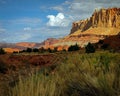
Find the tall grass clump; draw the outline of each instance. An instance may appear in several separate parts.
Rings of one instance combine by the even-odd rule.
[[[45,68],[44,71],[37,72],[37,73],[28,78],[20,78],[18,83],[11,91],[11,96],[120,96],[120,56],[118,53],[100,52],[96,52],[98,53],[84,54],[74,53],[70,53],[66,55],[64,54],[58,56],[60,56],[64,57],[62,61],[58,63],[54,69],[55,70],[45,71],[48,70],[48,67]],[[47,72],[48,74],[46,75],[45,73]]]

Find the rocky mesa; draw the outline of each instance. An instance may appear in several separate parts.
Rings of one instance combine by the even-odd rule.
[[[84,47],[88,42],[95,43],[99,41],[100,39],[104,39],[109,36],[116,35],[120,32],[120,8],[110,8],[106,9],[102,8],[103,9],[96,9],[93,13],[91,17],[85,20],[81,20],[79,21],[73,22],[71,31],[69,35],[61,39],[55,44],[54,45],[54,46],[65,45],[71,45],[76,43],[80,45],[82,47]]]
[[[91,17],[85,20],[82,20],[74,22],[72,25],[71,33],[70,34],[76,33],[77,32],[78,34],[80,33],[88,33],[88,31],[90,32],[89,34],[91,33],[101,35],[101,34],[104,35],[115,35],[117,34],[119,29],[120,29],[120,8],[113,8],[103,9],[103,8],[99,10],[97,9],[95,10]],[[91,32],[88,30],[93,29],[93,32]],[[99,32],[96,32],[97,30],[98,28],[101,32],[98,31]],[[102,31],[106,29],[107,29],[106,31]],[[94,33],[94,29],[96,29],[95,31]],[[79,33],[78,33],[77,31],[79,31]],[[100,29],[101,27],[101,31]],[[115,30],[112,30],[113,29]]]

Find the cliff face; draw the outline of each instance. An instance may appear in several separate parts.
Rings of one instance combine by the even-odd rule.
[[[53,44],[57,43],[59,40],[55,38],[49,38],[43,42],[44,45],[43,46],[45,49],[49,48],[54,49],[54,48]]]
[[[69,34],[71,34],[77,31],[78,30],[80,30],[80,32],[83,32],[89,29],[90,28],[96,28],[100,27],[105,28],[120,28],[120,8],[108,8],[110,9],[105,9],[95,10],[95,11],[92,16],[88,19],[84,20],[81,20],[77,22],[74,22],[72,26],[71,33]]]
[[[69,35],[65,37],[60,40],[55,44],[53,45],[57,46],[61,45],[62,46],[67,45],[69,46],[77,43],[78,45],[79,43],[79,46],[83,47],[87,44],[89,43],[87,42],[95,43],[99,41],[101,39],[105,39],[107,37],[114,35],[118,35],[120,31],[120,8],[107,8],[109,9],[105,9],[95,10],[91,17],[89,19],[77,21],[72,24],[72,28],[70,33]]]

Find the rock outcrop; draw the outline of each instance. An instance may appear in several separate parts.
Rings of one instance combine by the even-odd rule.
[[[119,43],[120,39],[120,34],[116,35],[110,36],[106,38],[105,37],[103,44],[107,44],[110,49],[112,49],[119,50],[120,52],[120,41]]]
[[[79,46],[83,47],[87,44],[89,43],[87,42],[95,43],[99,41],[101,39],[105,39],[107,37],[114,35],[118,35],[120,31],[120,8],[113,8],[103,9],[103,8],[99,10],[95,10],[91,17],[85,20],[83,20],[77,21],[72,24],[72,28],[70,33],[69,35],[65,37],[60,40],[55,44],[53,45],[56,46],[60,46],[60,45],[62,46],[67,45],[69,46],[77,43],[78,45],[79,43]]]
[[[89,19],[83,20],[78,21],[73,23],[71,31],[70,35],[71,34],[77,31],[78,30],[81,32],[83,32],[89,29],[90,28],[96,28],[100,27],[105,28],[120,28],[120,8],[110,8],[106,9],[102,9],[98,10],[96,9],[93,14]]]
[[[53,38],[49,38],[41,43],[43,43],[43,44],[42,48],[43,46],[46,50],[47,49],[49,48],[54,49],[54,46],[53,45],[59,41],[59,39]]]

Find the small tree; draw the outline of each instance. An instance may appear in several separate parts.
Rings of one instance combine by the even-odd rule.
[[[52,50],[49,48],[46,50],[50,53],[52,53]]]
[[[23,53],[27,51],[26,50],[23,50],[19,51],[19,53]]]
[[[58,50],[57,51],[58,47],[54,47],[53,52],[57,52]]]
[[[104,40],[100,40],[99,39],[98,44],[103,44],[104,42]]]
[[[0,73],[1,73],[5,74],[8,69],[8,67],[3,58],[0,58]]]
[[[89,42],[87,46],[85,47],[86,51],[86,53],[94,53],[95,51],[95,49],[93,45]]]
[[[40,53],[44,53],[46,50],[45,51],[44,47],[41,47],[39,50]]]
[[[28,53],[32,52],[32,49],[31,48],[27,48],[26,51],[26,52],[30,52]]]
[[[3,48],[0,48],[0,54],[5,54],[6,53]]]
[[[20,53],[17,51],[13,51],[13,53]]]
[[[106,43],[102,45],[101,48],[102,49],[107,50],[105,49],[109,49],[109,44],[106,44]]]
[[[68,51],[76,51],[80,49],[78,45],[79,44],[74,44],[76,45],[71,45],[68,49]]]
[[[39,49],[35,48],[34,47],[33,52],[39,52]]]

